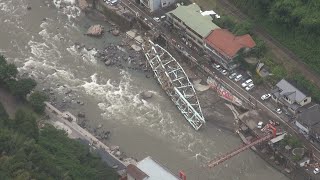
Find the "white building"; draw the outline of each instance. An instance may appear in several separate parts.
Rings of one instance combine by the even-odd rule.
[[[161,8],[163,8],[171,5],[175,3],[177,1],[175,0],[140,0],[141,5],[142,4],[150,10],[150,12],[153,12]]]
[[[130,164],[127,168],[127,180],[186,180],[186,179],[185,175],[180,174],[181,178],[178,178],[167,169],[154,160],[150,157],[146,157],[146,158],[137,163],[137,165]]]

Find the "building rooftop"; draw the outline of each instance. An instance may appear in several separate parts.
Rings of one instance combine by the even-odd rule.
[[[137,163],[137,167],[149,176],[150,177],[146,179],[148,180],[180,180],[168,170],[155,161],[150,157],[146,157],[146,158]]]
[[[167,13],[175,15],[178,18],[183,22],[189,27],[204,38],[205,37],[209,34],[211,30],[220,28],[217,25],[212,22],[213,18],[212,17],[207,15],[204,16],[200,13],[202,12],[200,8],[197,4],[194,3],[187,6],[183,6],[181,5],[176,8],[176,9]]]
[[[317,105],[312,106],[304,111],[300,114],[298,115],[297,120],[297,121],[306,126],[312,128],[316,125],[320,123],[320,106],[319,104],[315,104]]]
[[[306,98],[307,96],[303,93],[288,82],[284,79],[281,80],[281,81],[276,84],[276,88],[277,87],[281,90],[280,95],[288,97],[291,101],[296,102],[300,102]]]
[[[127,174],[134,178],[136,180],[144,180],[148,178],[149,176],[146,174],[136,166],[132,164],[129,164],[127,167]]]
[[[236,55],[241,48],[253,48],[256,44],[249,34],[244,35],[240,36],[236,36],[227,30],[225,29],[215,29],[205,38],[205,42],[214,49],[224,56],[230,59],[231,59],[236,56]]]

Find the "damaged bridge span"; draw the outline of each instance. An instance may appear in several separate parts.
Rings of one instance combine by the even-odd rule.
[[[166,92],[177,107],[186,119],[191,125],[195,130],[199,130],[205,122],[201,108],[194,88],[188,77],[183,69],[173,56],[167,51],[163,48],[157,44],[156,44],[151,41],[147,41],[142,47],[146,58],[156,77],[161,86]]]

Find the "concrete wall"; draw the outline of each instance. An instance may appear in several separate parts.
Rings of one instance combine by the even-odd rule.
[[[204,45],[205,49],[208,53],[213,59],[224,67],[224,68],[229,69],[228,65],[224,59],[224,58],[220,56],[217,52],[205,43]]]
[[[153,12],[164,7],[170,6],[171,5],[175,3],[177,1],[175,0],[140,0],[140,4],[141,3],[147,7],[150,11],[151,12]]]
[[[131,175],[127,174],[127,180],[135,180]]]
[[[187,36],[188,36],[188,40],[189,40],[196,44],[198,47],[203,48],[203,43],[204,45],[203,38],[202,36],[201,38],[188,29],[187,30],[187,26],[181,21],[181,22],[177,19],[176,19],[168,13],[168,15],[167,20],[172,23],[174,28],[179,29],[182,31],[185,31]]]
[[[306,132],[304,133],[309,134],[309,130],[304,126],[297,121],[295,122],[296,126],[300,129],[300,131]]]
[[[304,100],[299,103],[302,107],[303,106],[310,103],[311,101],[311,97],[306,97]]]
[[[132,26],[134,22],[130,22],[129,20],[117,13],[117,8],[113,7],[111,7],[109,8],[103,0],[96,0],[94,6],[94,8],[101,12],[102,13],[109,19],[113,22],[117,24],[120,28],[122,31],[126,31],[130,29],[131,29]]]
[[[175,0],[161,0],[161,7],[166,7],[171,5],[175,3],[177,1]]]

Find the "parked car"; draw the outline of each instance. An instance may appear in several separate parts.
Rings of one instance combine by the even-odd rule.
[[[263,124],[262,120],[261,122],[260,120],[257,125],[257,128],[260,129],[262,128]]]
[[[160,22],[160,18],[156,17],[153,18],[153,20],[157,21],[155,22]]]
[[[235,73],[231,73],[233,74],[229,75],[229,79],[232,79],[236,77],[238,75]]]
[[[248,85],[248,86],[244,89],[248,91],[251,90],[254,86],[254,84],[252,83]]]
[[[228,74],[227,70],[223,69],[221,72],[223,75],[227,75]]]
[[[252,79],[249,79],[247,80],[240,85],[243,87],[249,86],[248,85],[253,83]]]
[[[111,3],[112,5],[116,5],[118,2],[118,0],[112,0]]]
[[[236,77],[234,80],[237,82],[241,80],[243,76],[240,74],[237,76]]]
[[[276,108],[275,110],[277,114],[281,114],[282,112],[283,111],[279,108]]]
[[[221,66],[218,64],[214,64],[214,68],[218,70],[220,70]]]
[[[320,171],[320,169],[319,168],[315,168],[313,172],[314,174],[318,174]]]
[[[265,94],[261,96],[261,100],[266,100],[271,97],[271,94]]]

